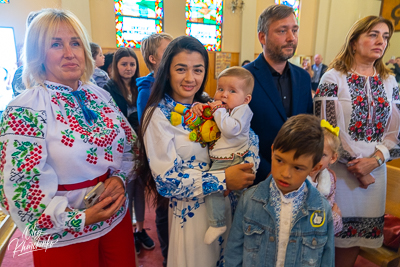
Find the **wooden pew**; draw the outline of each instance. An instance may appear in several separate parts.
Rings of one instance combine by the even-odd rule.
[[[395,167],[387,165],[387,189],[386,202],[385,213],[393,215],[400,218],[400,168]],[[399,266],[400,258],[400,246],[396,252],[388,248],[383,245],[382,247],[376,249],[361,247],[359,256],[360,255],[364,258],[380,266],[385,267],[395,267]]]

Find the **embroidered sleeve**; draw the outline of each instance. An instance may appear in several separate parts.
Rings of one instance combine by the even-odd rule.
[[[134,160],[137,156],[138,150],[136,146],[136,142],[137,136],[135,132],[132,128],[129,123],[120,110],[116,105],[114,100],[110,97],[109,105],[117,111],[118,111],[120,115],[117,119],[120,121],[122,130],[125,132],[125,139],[121,138],[118,142],[117,151],[123,153],[123,158],[121,166],[119,169],[115,170],[111,173],[112,176],[116,176],[120,178],[123,182],[126,189],[126,185],[128,181],[127,178],[135,163]]]
[[[218,127],[223,135],[229,139],[234,138],[242,133],[246,132],[250,127],[250,122],[252,118],[253,114],[248,105],[244,105],[234,109],[231,114],[224,108],[220,108],[214,111],[214,119]]]
[[[4,113],[0,125],[0,145],[1,153],[0,186],[0,203],[12,217],[17,226],[22,230],[26,227],[32,230],[41,230],[43,234],[61,235],[68,232],[83,232],[85,220],[85,211],[76,210],[65,212],[69,202],[66,197],[55,196],[58,184],[57,174],[47,161],[46,132],[49,130],[46,111],[42,110],[36,110],[25,107],[9,106]]]
[[[386,162],[388,159],[387,154],[391,155],[390,156],[390,160],[398,158],[400,158],[400,127],[399,123],[400,119],[400,101],[399,88],[397,84],[393,87],[392,103],[392,107],[393,109],[391,119],[389,126],[389,134],[385,136],[384,144],[387,143],[388,138],[390,140],[392,144],[389,144],[389,147],[392,147],[386,155],[385,154],[379,147],[377,149],[381,150],[385,157]]]
[[[325,119],[334,127],[338,126],[338,122],[337,119],[338,113],[342,112],[340,108],[338,108],[339,103],[338,98],[338,92],[339,88],[338,83],[338,79],[331,71],[324,74],[318,87],[314,99],[314,114],[321,119]],[[348,147],[345,146],[341,148],[341,157],[340,162],[345,163],[355,158],[355,155],[348,151]],[[341,132],[343,129],[341,126]]]
[[[215,192],[225,190],[226,188],[224,171],[216,171],[208,172],[209,162],[202,162],[197,159],[196,155],[189,155],[183,159],[177,152],[176,144],[184,144],[186,141],[189,152],[192,146],[200,146],[200,144],[192,142],[187,138],[184,139],[180,136],[176,136],[172,125],[165,117],[160,110],[156,109],[146,131],[144,138],[144,143],[151,171],[157,185],[158,191],[163,197],[192,198],[202,196]]]
[[[249,134],[249,149],[248,153],[244,156],[244,162],[247,163],[253,163],[254,165],[252,169],[255,174],[258,169],[260,163],[259,150],[259,139],[252,129],[250,129]]]

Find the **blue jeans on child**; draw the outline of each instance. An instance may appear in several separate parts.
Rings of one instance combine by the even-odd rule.
[[[225,202],[223,192],[219,192],[217,193],[213,193],[205,197],[205,202],[210,226],[215,227],[221,227],[226,225],[225,210]],[[209,171],[221,170],[239,164],[243,162],[243,157],[234,154],[234,158],[231,160],[212,160],[212,165]]]

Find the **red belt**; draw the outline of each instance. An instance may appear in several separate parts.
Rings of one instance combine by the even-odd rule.
[[[109,170],[104,174],[91,180],[86,181],[74,184],[72,184],[58,185],[58,191],[70,191],[85,188],[97,185],[100,182],[104,182],[108,177],[110,172]]]

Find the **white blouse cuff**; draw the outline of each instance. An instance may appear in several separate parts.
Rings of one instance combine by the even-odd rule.
[[[376,148],[377,151],[378,149],[381,153],[382,151],[382,153],[384,157],[384,162],[387,162],[390,158],[390,153],[387,147],[383,145],[377,145]]]

